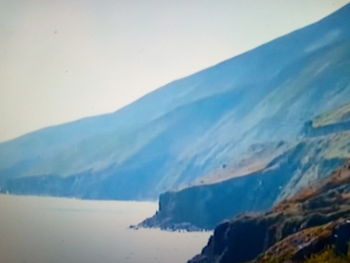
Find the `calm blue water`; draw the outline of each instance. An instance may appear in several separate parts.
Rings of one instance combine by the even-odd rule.
[[[157,262],[166,263],[184,262],[199,252],[206,243],[210,234],[206,232],[187,233],[183,232],[168,232],[155,229],[142,229],[136,230],[128,229],[129,224],[135,224],[154,213],[157,207],[157,203],[143,202],[94,201],[87,201],[72,199],[23,196],[0,195],[0,262],[5,263],[64,263],[107,263],[111,262],[118,263],[153,263]]]

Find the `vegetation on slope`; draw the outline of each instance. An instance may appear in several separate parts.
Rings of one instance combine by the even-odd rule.
[[[350,261],[350,254],[348,251],[347,255],[339,255],[335,252],[334,248],[328,248],[323,251],[323,252],[316,254],[313,255],[304,262],[307,263],[349,263]]]

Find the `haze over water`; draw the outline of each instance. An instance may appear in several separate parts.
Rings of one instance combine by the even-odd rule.
[[[153,215],[157,207],[157,203],[143,202],[96,201],[90,201],[61,198],[22,196],[0,195],[0,262],[23,263],[56,263],[66,262],[83,263],[96,262],[107,263],[111,262],[118,263],[134,263],[141,262],[145,263],[164,262],[171,263],[184,262],[199,252],[206,243],[210,234],[209,232],[169,232],[156,229],[142,229],[136,230],[128,229],[129,225],[138,223],[145,218]]]

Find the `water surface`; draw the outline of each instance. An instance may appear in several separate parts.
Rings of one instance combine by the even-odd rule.
[[[156,210],[158,204],[149,202],[92,201],[61,198],[22,196],[0,195],[0,262],[7,263],[97,263],[136,263],[140,262],[145,263],[175,263],[184,262],[199,252],[206,243],[210,234],[206,232],[169,232],[156,229],[142,229],[136,230],[128,229],[128,225],[138,223],[143,219],[152,215]]]

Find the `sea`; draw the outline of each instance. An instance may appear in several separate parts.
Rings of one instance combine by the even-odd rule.
[[[7,195],[0,195],[0,263],[7,263],[142,263],[183,263],[200,252],[207,242],[211,232],[178,232],[164,231],[157,229],[130,229],[129,225],[134,225],[151,216],[156,212],[157,202],[102,201],[96,201],[62,198]]]

